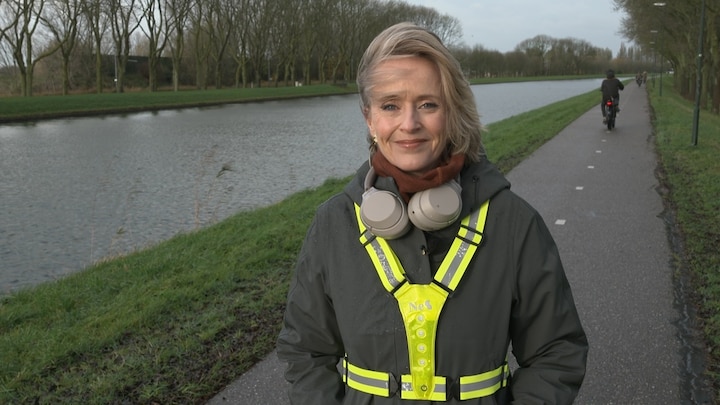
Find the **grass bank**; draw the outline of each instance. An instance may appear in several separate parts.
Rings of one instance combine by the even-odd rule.
[[[37,96],[29,97],[0,97],[0,123],[75,116],[103,115],[110,113],[126,113],[188,107],[196,107],[235,103],[263,101],[294,98],[356,93],[356,86],[313,85],[297,87],[271,87],[235,89],[187,90],[178,91],[138,92],[115,93]]]
[[[192,233],[179,235],[152,248],[101,263],[55,282],[20,291],[0,299],[0,403],[164,403],[203,403],[272,351],[279,328],[288,285],[296,254],[317,206],[344,186],[347,179],[330,179],[320,187],[298,193],[275,205],[237,214],[215,225]],[[484,139],[491,158],[506,172],[570,123],[597,103],[597,91],[591,92],[490,125]]]
[[[675,211],[678,236],[676,243],[682,251],[677,252],[676,267],[681,270],[677,276],[686,275],[689,279],[688,290],[691,294],[708,349],[710,378],[714,385],[713,392],[720,393],[720,164],[720,117],[703,111],[700,116],[697,147],[692,145],[693,104],[679,96],[672,85],[666,85],[661,97],[656,88],[649,93],[654,111],[654,123],[658,153],[667,190],[666,201]]]

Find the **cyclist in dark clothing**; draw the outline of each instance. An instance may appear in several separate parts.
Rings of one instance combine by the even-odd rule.
[[[620,80],[616,78],[613,70],[608,70],[606,76],[607,78],[603,80],[600,89],[602,93],[601,108],[603,119],[603,123],[607,123],[607,115],[605,103],[608,100],[612,99],[615,106],[619,106],[619,91],[624,90],[624,85]],[[618,113],[620,111],[618,107],[617,109]]]

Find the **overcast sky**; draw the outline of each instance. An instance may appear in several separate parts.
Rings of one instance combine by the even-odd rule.
[[[614,2],[610,0],[551,0],[547,1],[529,0],[404,0],[408,3],[434,8],[439,12],[458,18],[462,25],[465,43],[470,46],[479,44],[490,50],[497,50],[504,53],[511,51],[522,41],[540,35],[546,35],[559,39],[570,37],[587,41],[595,46],[612,50],[614,57],[618,53],[621,43],[631,44],[618,33],[624,13],[614,11]]]

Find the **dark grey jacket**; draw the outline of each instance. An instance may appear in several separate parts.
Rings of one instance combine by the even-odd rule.
[[[510,343],[520,368],[514,371],[509,386],[490,397],[465,401],[450,400],[449,404],[571,404],[584,378],[588,345],[555,244],[540,215],[523,200],[509,190],[510,185],[498,170],[487,161],[464,167],[461,174],[463,217],[491,198],[483,241],[456,291],[447,301],[440,316],[436,342],[436,375],[452,377],[476,374],[495,369],[505,361]],[[288,363],[286,378],[293,384],[289,396],[293,404],[428,404],[421,401],[402,401],[397,397],[385,398],[370,395],[345,387],[335,366],[346,352],[353,364],[367,369],[392,373],[396,376],[409,373],[407,344],[403,322],[396,300],[383,287],[366,251],[360,243],[354,205],[361,202],[364,178],[369,166],[365,164],[341,194],[335,196],[319,207],[300,254],[289,293],[283,328],[277,341],[278,357]],[[459,222],[445,229],[429,233],[414,228],[406,236],[388,242],[400,259],[410,281],[414,283],[429,283],[457,232]],[[379,177],[375,188],[398,191],[392,179]]]
[[[602,81],[600,91],[601,89],[603,100],[601,101],[606,101],[612,98],[616,99],[619,98],[619,91],[623,90],[624,86],[622,82],[618,79],[614,77],[610,79],[605,79]]]

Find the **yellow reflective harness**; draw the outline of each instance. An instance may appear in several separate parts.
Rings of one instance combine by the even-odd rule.
[[[399,391],[402,399],[415,400],[447,401],[451,394],[447,377],[435,376],[435,343],[438,321],[442,308],[450,293],[454,291],[462,278],[477,248],[481,243],[489,205],[487,200],[481,207],[462,220],[457,236],[430,284],[412,284],[408,282],[402,264],[385,239],[374,235],[365,227],[360,217],[360,207],[356,204],[356,213],[360,231],[360,241],[366,248],[384,288],[396,298],[403,318],[408,346],[410,370],[411,374],[401,376]],[[387,397],[393,396],[398,389],[392,389],[393,384],[397,385],[395,378],[391,373],[368,370],[349,363],[346,355],[343,361],[343,380],[349,387],[369,394]],[[492,395],[507,384],[509,373],[508,365],[505,361],[500,367],[480,374],[459,377],[459,400],[473,399]]]

